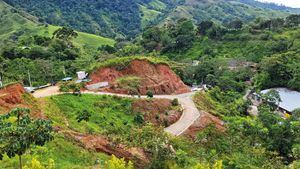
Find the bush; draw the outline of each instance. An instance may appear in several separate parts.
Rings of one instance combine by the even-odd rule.
[[[66,82],[62,84],[59,87],[59,91],[62,92],[72,92],[72,93],[77,95],[78,93],[80,96],[81,91],[80,93],[80,90],[83,86],[84,85],[80,83],[70,82]]]
[[[80,112],[79,111],[77,116],[76,119],[79,123],[80,122],[84,120],[85,121],[89,121],[90,116],[91,118],[91,113],[86,110],[84,110]]]
[[[153,92],[149,90],[149,92],[148,90],[146,94],[148,98],[153,98]]]
[[[138,124],[143,124],[145,122],[144,118],[142,114],[138,113],[134,118],[134,122]]]
[[[177,98],[176,98],[172,100],[172,106],[178,106],[179,104],[179,102]]]

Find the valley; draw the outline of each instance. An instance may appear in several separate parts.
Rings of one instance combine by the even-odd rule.
[[[257,169],[300,169],[300,106],[299,102],[300,78],[300,9],[252,0],[103,0],[86,1],[82,0],[40,1],[0,0],[0,169],[184,169]]]

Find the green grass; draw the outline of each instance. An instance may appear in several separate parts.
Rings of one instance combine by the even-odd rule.
[[[2,1],[0,1],[0,14],[1,18],[0,23],[1,27],[0,28],[0,46],[6,40],[10,39],[13,34],[21,34],[19,38],[24,38],[29,36],[38,35],[44,36],[51,37],[54,31],[60,28],[60,26],[47,25],[47,26],[41,24],[36,21],[37,19],[30,15],[26,13],[18,11],[19,12],[13,12],[13,8]],[[95,50],[99,47],[103,45],[109,45],[113,46],[116,42],[112,39],[103,37],[87,33],[82,32],[78,32],[78,37],[72,40],[75,45],[83,49],[90,49]]]
[[[128,132],[134,125],[134,114],[132,113],[131,104],[132,100],[129,98],[124,98],[109,96],[101,96],[85,94],[81,96],[76,96],[69,94],[65,94],[63,95],[53,96],[46,99],[47,105],[45,110],[45,114],[54,122],[54,125],[58,125],[66,129],[70,129],[82,133],[94,134],[117,135],[121,135]],[[85,110],[92,114],[88,122],[84,121],[78,122],[76,118],[79,113]]]
[[[34,157],[39,161],[46,167],[50,159],[54,160],[55,166],[56,169],[75,169],[90,168],[94,167],[97,160],[103,163],[110,158],[108,155],[87,150],[81,147],[76,143],[67,139],[63,136],[59,134],[55,134],[55,139],[48,143],[43,147],[39,147],[39,146],[31,148],[31,150],[27,151],[25,155],[22,156],[23,160],[22,160],[24,165],[28,165]],[[18,162],[18,157],[16,157],[9,159],[6,155],[0,163],[0,168],[7,169],[13,169],[18,168],[19,163]]]
[[[167,8],[166,4],[165,4],[162,2],[158,0],[152,0],[149,4],[150,6],[156,10],[161,11],[161,10],[165,10]]]
[[[112,46],[116,43],[115,42],[113,39],[107,38],[92,34],[81,32],[76,32],[78,33],[78,37],[73,39],[72,40],[75,45],[82,48],[89,48],[96,49],[101,46],[104,45],[108,45]],[[45,36],[51,37],[55,30],[56,30],[62,27],[58,26],[49,25],[47,26],[38,26],[36,29],[35,34]]]
[[[143,15],[142,14],[142,19],[141,23],[142,27],[145,27],[150,23],[156,19],[154,18],[156,18],[161,14],[162,14],[161,12],[151,9],[149,9],[146,7],[142,5],[140,5],[140,11],[141,11]]]
[[[4,39],[9,37],[13,33],[17,30],[21,29],[22,28],[26,29],[30,29],[34,27],[34,21],[32,21],[22,16],[20,12],[19,14],[16,10],[13,12],[13,8],[8,5],[2,1],[0,1],[0,14],[1,18],[0,23],[1,27],[0,28],[0,35],[1,41]]]
[[[153,64],[164,64],[169,65],[169,61],[165,58],[163,57],[157,58],[159,57],[155,57],[137,56],[133,56],[129,57],[119,57],[107,60],[104,62],[96,63],[92,65],[91,70],[94,70],[99,68],[108,67],[114,67],[112,66],[119,67],[123,67],[123,68],[127,67],[130,63],[131,61],[136,60],[146,60]]]

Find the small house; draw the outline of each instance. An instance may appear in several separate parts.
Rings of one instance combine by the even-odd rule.
[[[281,100],[281,101],[278,108],[281,112],[285,113],[292,114],[293,111],[300,108],[300,92],[295,91],[285,88],[273,88],[279,93]],[[261,91],[262,94],[264,94],[271,90],[272,89],[269,89]]]
[[[89,74],[84,71],[79,71],[78,73],[77,71],[77,76],[78,80],[82,80],[87,78],[88,75]]]

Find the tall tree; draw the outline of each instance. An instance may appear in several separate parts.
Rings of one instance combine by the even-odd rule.
[[[72,38],[76,38],[78,35],[73,29],[64,27],[62,28],[60,28],[56,30],[53,34],[53,37],[64,40],[68,41]]]
[[[202,35],[206,35],[207,31],[211,28],[213,27],[214,23],[211,21],[203,21],[199,24],[198,25],[198,34]]]

